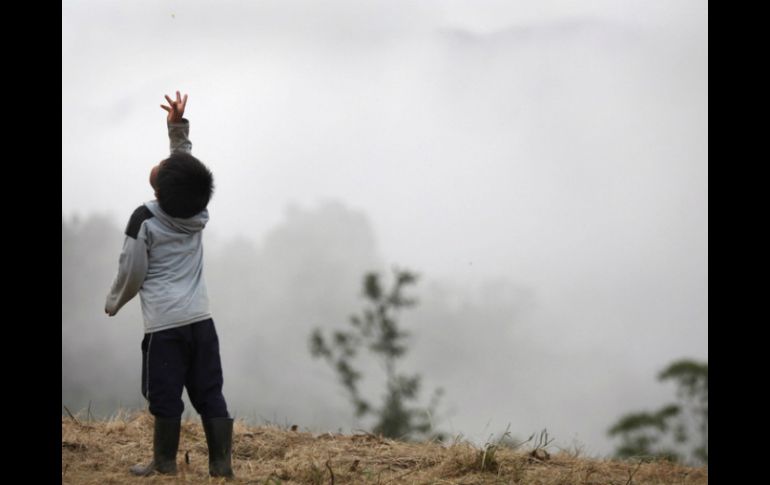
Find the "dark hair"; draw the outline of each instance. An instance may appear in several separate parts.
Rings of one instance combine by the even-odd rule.
[[[186,153],[175,153],[162,162],[157,174],[156,187],[157,199],[162,210],[172,217],[187,218],[194,216],[206,208],[213,193],[213,176],[210,170],[196,158]]]

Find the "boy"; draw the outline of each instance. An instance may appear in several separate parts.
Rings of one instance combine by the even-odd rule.
[[[156,199],[146,203],[135,210],[128,223],[117,276],[106,299],[105,312],[112,317],[139,292],[143,315],[145,335],[142,344],[142,393],[149,403],[150,413],[155,417],[153,460],[147,465],[131,466],[131,474],[145,476],[157,472],[163,474],[175,474],[183,402],[180,396],[185,386],[193,406],[201,416],[208,446],[210,475],[232,478],[231,456],[233,419],[229,415],[222,391],[223,381],[217,334],[210,314],[206,287],[202,272],[202,232],[208,220],[207,205],[213,192],[213,175],[201,162],[191,155],[188,120],[183,118],[188,95],[182,99],[178,90],[175,101],[166,96],[169,105],[160,107],[168,112],[167,121],[171,155],[151,169],[150,180]]]

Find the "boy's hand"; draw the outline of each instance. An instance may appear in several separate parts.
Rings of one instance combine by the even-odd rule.
[[[178,122],[182,120],[188,96],[186,93],[182,99],[179,91],[176,91],[176,101],[173,101],[167,94],[165,97],[169,104],[169,106],[161,105],[161,108],[168,112],[168,116],[167,119],[168,123]]]

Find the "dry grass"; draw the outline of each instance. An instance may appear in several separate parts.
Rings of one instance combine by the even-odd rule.
[[[482,450],[466,442],[414,444],[384,439],[368,434],[343,435],[330,433],[320,434],[282,429],[276,426],[250,427],[236,421],[234,431],[233,466],[237,479],[229,483],[271,485],[307,484],[320,485],[365,484],[427,484],[444,485],[497,484],[546,485],[655,485],[664,484],[691,485],[708,483],[706,468],[694,468],[663,462],[647,463],[607,461],[583,458],[565,453],[539,459],[533,457],[528,451],[494,447]],[[110,420],[93,422],[78,416],[62,418],[62,480],[64,484],[175,483],[225,483],[222,479],[209,478],[206,442],[200,422],[196,420],[183,422],[178,456],[179,472],[176,477],[158,476],[143,478],[129,476],[128,467],[151,458],[153,417],[146,413],[120,413]]]

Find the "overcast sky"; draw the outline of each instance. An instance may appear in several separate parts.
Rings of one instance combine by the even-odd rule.
[[[63,1],[62,10],[62,215],[108,214],[122,225],[137,205],[153,197],[147,180],[151,167],[168,154],[163,96],[178,89],[190,95],[187,109],[194,154],[211,167],[217,180],[207,235],[212,241],[243,237],[258,243],[286,217],[288,207],[312,208],[333,200],[367,216],[383,260],[417,269],[427,278],[477,295],[491,281],[504,281],[531,293],[531,308],[514,324],[565,358],[553,365],[576,372],[583,368],[585,381],[601,380],[602,365],[624,369],[632,395],[623,404],[610,385],[599,386],[589,399],[623,405],[656,406],[671,393],[654,382],[654,373],[676,357],[708,357],[707,305],[708,61],[706,1],[340,1]],[[474,409],[459,409],[453,424],[470,434],[481,432]],[[610,451],[601,429],[592,434],[575,425],[594,450]],[[543,423],[582,420],[552,407]],[[505,429],[504,412],[489,411],[493,432]],[[556,399],[577,384],[557,381],[550,385]]]

